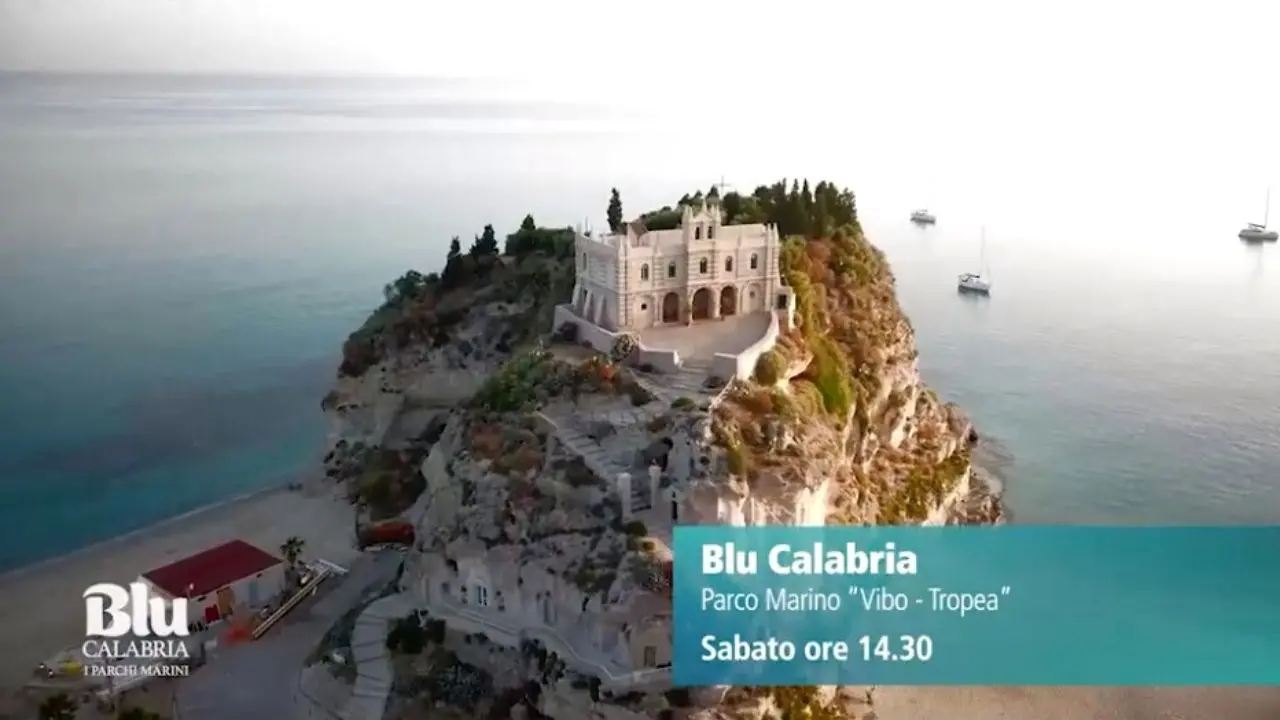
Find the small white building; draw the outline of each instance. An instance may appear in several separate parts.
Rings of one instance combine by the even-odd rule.
[[[641,220],[629,221],[620,232],[592,237],[579,232],[575,238],[576,280],[572,304],[577,315],[609,331],[636,330],[736,315],[786,309],[784,298],[775,299],[783,285],[780,276],[780,240],[776,226],[761,224],[725,225],[719,203],[713,200],[699,208],[684,205],[681,225],[678,229],[649,231]]]
[[[184,598],[188,600],[189,620],[211,623],[234,614],[239,608],[253,608],[263,605],[280,591],[285,581],[285,564],[283,560],[242,540],[233,540],[141,574],[139,580],[148,585],[154,595],[170,600]]]

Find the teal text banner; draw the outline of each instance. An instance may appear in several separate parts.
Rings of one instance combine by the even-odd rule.
[[[690,526],[675,528],[673,673],[677,686],[832,684],[939,685],[1280,685],[1280,527],[831,527],[825,528]]]

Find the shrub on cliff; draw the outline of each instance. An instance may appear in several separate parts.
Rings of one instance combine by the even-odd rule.
[[[946,497],[957,485],[964,474],[970,467],[970,457],[966,447],[962,446],[936,465],[924,465],[913,468],[902,484],[881,500],[878,524],[916,523],[924,519],[933,509],[938,507]]]
[[[371,519],[377,520],[393,517],[410,506],[425,489],[425,480],[419,469],[426,453],[383,449],[370,454],[358,477],[347,486],[348,499],[354,504],[359,504],[369,509]]]
[[[416,655],[425,649],[428,639],[426,632],[416,615],[411,615],[395,621],[391,629],[387,634],[385,640],[386,648],[394,654]]]
[[[640,344],[638,337],[632,333],[623,333],[618,335],[611,349],[610,358],[616,363],[621,363],[627,361],[638,349]]]
[[[757,361],[754,374],[757,382],[766,385],[776,384],[780,378],[785,364],[781,355],[776,349],[772,349],[767,352],[761,354]]]
[[[539,400],[541,391],[545,391],[542,382],[547,374],[548,354],[538,349],[508,361],[500,371],[490,377],[473,397],[471,403],[477,409],[493,412],[515,412],[528,410],[535,406]]]
[[[844,351],[828,333],[831,322],[827,306],[829,292],[827,287],[815,288],[815,279],[820,282],[828,279],[819,263],[827,256],[827,242],[822,240],[805,241],[799,238],[791,238],[785,243],[782,254],[782,270],[784,278],[796,295],[796,318],[800,333],[813,356],[813,360],[802,376],[814,384],[822,397],[824,409],[841,420],[847,416],[854,400],[851,384],[851,372],[848,359]]]
[[[840,720],[844,715],[839,709],[824,701],[817,686],[791,686],[789,687],[776,687],[772,689],[773,700],[778,709],[778,716],[784,720]]]

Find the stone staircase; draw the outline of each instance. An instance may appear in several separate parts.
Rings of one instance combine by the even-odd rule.
[[[350,699],[342,715],[345,720],[381,720],[385,712],[388,697],[392,687],[393,675],[386,643],[386,637],[392,621],[406,617],[414,607],[411,596],[407,592],[383,597],[367,607],[358,617],[352,632],[351,650],[358,674]]]
[[[558,426],[557,438],[567,449],[579,456],[590,470],[601,478],[612,481],[618,474],[629,470],[628,466],[610,457],[608,452],[584,432],[578,429]]]
[[[633,474],[631,492],[631,500],[633,512],[640,512],[651,509],[652,505],[649,490],[649,479],[646,472],[640,476]]]
[[[336,678],[324,663],[319,663],[302,669],[299,679],[299,692],[306,703],[296,703],[294,720],[341,720],[340,716],[333,709],[342,708],[350,702],[352,688]]]

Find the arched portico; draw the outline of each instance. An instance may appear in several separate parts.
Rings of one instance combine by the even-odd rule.
[[[728,317],[737,314],[737,294],[736,289],[732,286],[726,286],[720,291],[719,313],[720,317]]]
[[[663,298],[661,318],[663,323],[674,323],[679,321],[680,317],[680,299],[678,293],[674,292],[669,292]]]
[[[712,295],[712,291],[707,288],[700,288],[694,294],[692,300],[692,320],[701,320],[711,318],[713,313],[712,303],[713,299]]]

